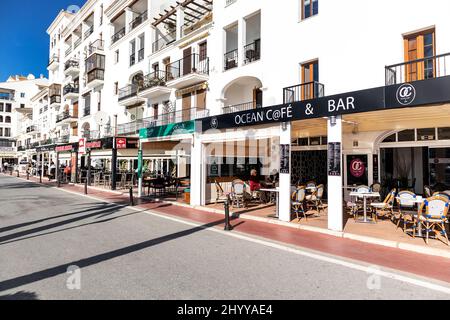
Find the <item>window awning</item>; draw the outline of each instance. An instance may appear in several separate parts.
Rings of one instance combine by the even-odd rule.
[[[188,27],[196,23],[201,20],[212,11],[213,7],[213,0],[186,0],[181,3],[177,2],[178,5],[174,6],[170,6],[170,8],[165,10],[164,14],[159,13],[159,17],[155,17],[152,25],[155,27],[162,23],[167,24],[176,24],[177,10],[180,7],[184,9],[184,26]]]
[[[183,95],[195,92],[200,90],[204,90],[208,89],[209,86],[207,82],[203,83],[189,87],[176,91],[176,96],[177,98],[181,98]]]

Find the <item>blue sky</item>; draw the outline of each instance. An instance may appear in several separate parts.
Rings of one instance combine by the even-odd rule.
[[[2,45],[0,51],[0,82],[6,80],[9,75],[14,74],[22,74],[26,75],[32,73],[38,76],[42,73],[46,76],[48,75],[47,66],[49,57],[49,39],[46,31],[48,27],[57,15],[61,9],[66,9],[71,5],[77,5],[81,7],[85,2],[84,0],[1,0],[2,16],[0,20],[0,30],[2,30]]]

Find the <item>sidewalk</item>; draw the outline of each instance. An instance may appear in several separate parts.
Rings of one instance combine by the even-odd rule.
[[[240,218],[236,218],[231,221],[235,232],[263,238],[285,244],[357,261],[388,268],[450,283],[450,259],[422,254],[400,249],[387,247],[310,231],[302,230],[281,225]],[[224,221],[223,215],[191,208],[187,206],[176,206],[170,203],[158,202],[157,203],[146,200],[135,199],[136,208],[150,210],[156,213],[179,218],[203,224],[217,223],[216,228],[223,229]],[[97,199],[122,205],[129,205],[129,197],[127,193],[104,191],[96,189],[89,189],[88,195]],[[84,194],[84,187],[79,185],[63,185],[61,189],[80,194]],[[56,187],[56,183],[44,179],[42,184],[51,187]],[[39,183],[39,179],[31,177],[29,181]],[[21,175],[22,179],[27,178]],[[13,177],[18,177],[16,173]]]

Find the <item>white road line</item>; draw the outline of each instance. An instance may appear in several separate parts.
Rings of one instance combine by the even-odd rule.
[[[364,272],[370,272],[372,276],[375,274],[379,276],[417,286],[444,293],[450,295],[450,287],[448,287],[403,275],[388,271],[381,270],[382,266],[376,266],[380,269],[374,269],[373,266],[367,266],[327,256],[298,249],[272,242],[254,238],[241,234],[243,233],[228,232],[212,227],[206,227],[199,223],[191,222],[181,219],[160,214],[148,209],[141,209],[125,205],[121,205],[102,199],[91,196],[78,193],[60,188],[52,187],[54,189],[78,196],[82,196],[96,201],[100,201],[105,203],[109,203],[121,208],[125,208],[170,221],[190,226],[197,227],[226,236],[231,237],[269,247],[294,254],[337,265]]]

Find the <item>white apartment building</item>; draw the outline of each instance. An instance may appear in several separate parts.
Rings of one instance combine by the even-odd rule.
[[[450,5],[438,0],[427,1],[427,11],[419,0],[402,1],[312,0],[285,1],[207,0],[164,1],[138,0],[90,0],[75,14],[61,12],[49,28],[51,48],[49,100],[51,108],[58,111],[55,133],[70,132],[69,143],[73,144],[83,137],[92,140],[111,138],[114,142],[92,148],[92,157],[105,160],[110,168],[117,156],[120,169],[140,168],[136,146],[117,151],[115,138],[140,139],[144,171],[159,171],[179,177],[190,177],[192,205],[203,206],[216,200],[216,181],[229,190],[235,178],[247,178],[250,170],[255,168],[264,176],[279,171],[279,220],[289,221],[291,209],[291,185],[313,180],[326,186],[330,208],[328,229],[343,230],[342,188],[357,184],[370,185],[378,181],[388,184],[395,178],[415,180],[411,189],[420,194],[425,185],[450,183],[450,175],[446,166],[450,144],[449,105],[441,83],[447,80],[450,24],[446,16]],[[413,102],[402,100],[399,105],[412,108],[394,110],[390,92],[410,83],[418,96],[428,95]],[[338,158],[332,175],[329,171],[329,146],[334,146]],[[78,163],[76,148],[62,156]],[[395,163],[407,161],[408,172],[401,174]],[[280,158],[289,165],[280,171]],[[354,163],[365,170],[355,173]],[[408,87],[402,93],[409,93],[413,88]],[[288,152],[281,158],[281,149]]]
[[[6,82],[0,83],[0,163],[7,162],[11,164],[18,164],[17,150],[22,146],[21,134],[26,130],[22,116],[31,110],[31,98],[48,82],[42,75],[38,78],[31,74],[25,77],[17,75],[9,77]]]

